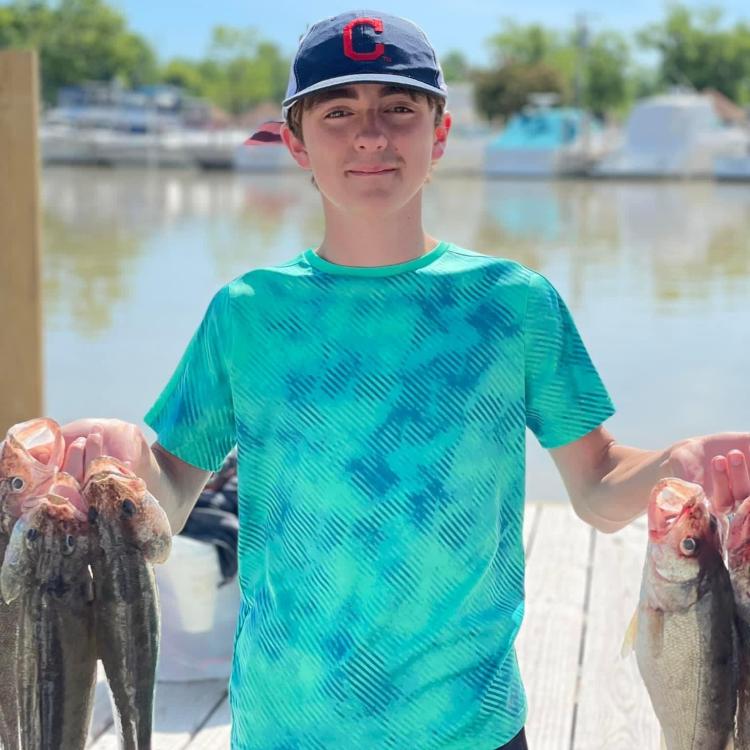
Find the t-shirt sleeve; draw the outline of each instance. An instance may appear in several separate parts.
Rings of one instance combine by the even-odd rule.
[[[229,289],[224,286],[213,298],[202,321],[193,336],[167,385],[144,417],[144,421],[157,432],[157,440],[164,448],[184,461],[207,471],[217,471],[236,441],[233,399],[227,357],[231,347],[231,327]]]
[[[555,448],[577,440],[604,422],[615,410],[608,393],[582,341],[568,308],[552,284],[538,273],[532,272],[529,284],[524,330],[525,352],[525,376],[526,422],[545,449]]]

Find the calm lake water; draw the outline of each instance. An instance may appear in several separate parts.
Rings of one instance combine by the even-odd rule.
[[[712,183],[514,182],[450,177],[437,175],[425,192],[425,227],[434,235],[486,254],[515,259],[549,277],[565,298],[618,410],[607,425],[622,443],[657,450],[682,437],[724,430],[750,430],[750,186]],[[166,171],[49,168],[43,174],[46,414],[62,422],[83,416],[114,416],[141,424],[141,418],[168,379],[214,292],[225,282],[250,268],[284,261],[320,241],[323,228],[318,194],[303,174],[255,175]],[[532,499],[564,500],[567,496],[550,458],[529,432],[527,495]]]

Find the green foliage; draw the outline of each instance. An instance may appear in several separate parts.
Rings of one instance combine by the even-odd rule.
[[[517,110],[527,102],[521,95],[525,89],[516,80],[521,72],[531,66],[544,66],[542,70],[554,71],[556,84],[548,89],[559,92],[563,104],[579,103],[600,113],[622,106],[628,98],[627,71],[630,60],[630,51],[626,40],[617,32],[601,32],[589,41],[579,28],[568,33],[548,29],[538,24],[522,25],[506,19],[500,32],[488,40],[495,62],[495,73],[516,82],[510,85],[516,94],[495,105],[480,105],[481,111],[506,111],[509,105],[514,107],[508,114]],[[539,90],[534,88],[526,92]]]
[[[723,11],[719,8],[711,6],[694,10],[679,4],[670,4],[664,22],[650,25],[637,34],[638,41],[643,48],[656,50],[660,54],[659,77],[662,85],[688,85],[700,90],[707,87],[715,88],[736,101],[750,104],[750,26],[746,23],[738,23],[732,28],[722,28]]]
[[[447,83],[455,81],[464,81],[469,79],[471,73],[469,64],[465,56],[461,51],[453,50],[442,56],[440,62],[444,77]]]
[[[558,71],[542,62],[530,63],[509,62],[499,68],[478,73],[475,80],[475,102],[478,110],[486,119],[506,118],[520,110],[527,104],[530,93],[549,92],[564,94],[564,81]]]
[[[42,92],[45,102],[54,101],[57,89],[61,86],[78,83],[84,80],[111,80],[117,78],[127,86],[155,82],[157,78],[157,62],[153,51],[146,41],[128,30],[125,18],[101,0],[61,0],[55,5],[39,0],[31,1],[18,0],[0,9],[0,46],[15,47],[36,47],[39,51],[42,75]]]
[[[124,16],[101,0],[59,0],[55,3],[39,0],[15,0],[9,4],[0,6],[0,47],[37,47],[40,57],[43,100],[48,103],[54,103],[58,87],[90,81],[119,81],[125,88],[161,82],[183,86],[188,93],[207,98],[231,113],[237,114],[265,100],[281,100],[286,89],[289,62],[272,43],[262,40],[255,29],[220,26],[214,29],[206,58],[202,60],[173,59],[160,68],[153,48],[144,38],[129,30]]]
[[[627,73],[630,62],[630,51],[627,43],[620,34],[613,32],[601,32],[593,38],[585,54],[583,93],[583,105],[600,115],[610,110],[615,110],[630,101]]]
[[[197,64],[195,69],[200,80],[200,93],[231,113],[238,114],[261,102],[282,99],[286,89],[289,62],[283,57],[275,44],[260,39],[255,29],[239,29],[221,26],[214,29],[207,58]]]

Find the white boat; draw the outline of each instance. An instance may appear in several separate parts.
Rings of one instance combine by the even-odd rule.
[[[595,162],[615,146],[616,133],[610,129],[605,129],[598,120],[582,109],[553,106],[558,95],[538,94],[532,96],[530,105],[521,112],[511,117],[502,132],[488,143],[485,151],[484,174],[491,177],[548,177],[584,175]]]
[[[745,155],[730,157],[723,157],[717,158],[714,162],[714,175],[718,180],[725,181],[750,181],[750,151]]]
[[[621,148],[592,167],[590,174],[595,177],[674,178],[704,178],[714,176],[714,159],[747,154],[750,137],[744,129],[735,125],[723,125],[716,112],[710,96],[691,92],[676,91],[642,100],[636,104],[626,124],[624,142]]]

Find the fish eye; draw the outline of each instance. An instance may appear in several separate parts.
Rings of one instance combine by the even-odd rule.
[[[63,555],[70,555],[74,551],[76,544],[76,540],[74,536],[70,534],[65,536],[62,551]]]
[[[35,528],[31,528],[27,531],[26,536],[26,538],[30,541],[35,541],[39,536],[39,531]]]
[[[688,536],[681,541],[680,546],[682,552],[690,557],[696,553],[698,546],[698,540],[692,537]]]
[[[127,517],[132,517],[136,511],[136,507],[134,503],[130,500],[124,500],[122,503],[122,510],[123,514]]]
[[[25,488],[26,484],[25,480],[21,477],[15,476],[10,478],[10,487],[12,491],[16,492],[20,492]]]

